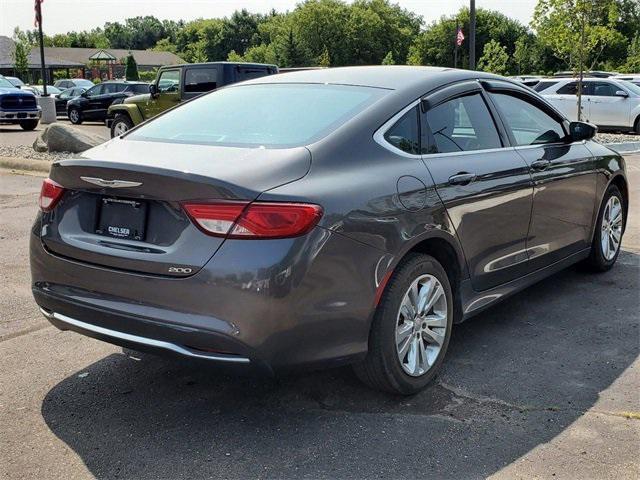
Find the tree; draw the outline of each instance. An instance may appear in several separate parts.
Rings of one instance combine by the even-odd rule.
[[[503,75],[507,73],[507,63],[509,59],[509,56],[505,50],[507,49],[494,40],[492,40],[485,44],[482,57],[478,60],[478,69],[482,71]]]
[[[583,72],[594,68],[605,48],[624,37],[615,28],[619,15],[619,3],[615,0],[539,0],[534,12],[534,17],[530,25],[536,30],[540,42],[550,47],[556,56],[564,60],[569,67],[579,74],[577,102],[578,100],[578,120],[582,119],[582,80]]]
[[[14,63],[14,67],[15,75],[23,80],[27,80],[27,76],[29,71],[29,61],[28,57],[31,50],[31,45],[28,40],[28,38],[17,26],[14,30],[13,39],[15,47],[12,56]]]
[[[389,51],[385,57],[383,59],[381,64],[384,65],[395,65],[395,61],[393,56],[393,52]]]
[[[289,28],[289,31],[284,48],[283,57],[283,65],[290,67],[296,67],[304,65],[304,58],[305,56],[296,39],[293,32],[293,28]]]
[[[465,6],[456,15],[449,17],[444,17],[428,26],[425,31],[416,36],[409,52],[407,63],[415,65],[433,65],[453,67],[456,30],[456,25],[460,26],[467,36],[469,29],[469,10]],[[513,55],[515,50],[516,41],[521,37],[528,34],[527,28],[515,20],[508,18],[500,12],[479,8],[476,13],[476,47],[478,52],[484,52],[485,44],[493,40],[504,46],[509,57],[506,73],[515,72],[517,68]],[[458,49],[459,59],[459,65],[463,68],[468,68],[469,62],[468,48],[463,48]]]
[[[622,69],[623,70],[628,73],[635,73],[640,72],[640,31],[634,38],[629,46],[627,59]]]
[[[125,76],[126,80],[131,81],[135,81],[139,80],[139,75],[136,61],[130,51],[126,58],[125,67]]]
[[[318,66],[325,67],[330,67],[331,65],[331,60],[330,56],[329,51],[326,45],[325,45],[323,50],[317,61]]]

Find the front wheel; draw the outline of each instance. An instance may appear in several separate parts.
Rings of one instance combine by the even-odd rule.
[[[133,128],[134,124],[128,115],[118,114],[115,118],[111,126],[111,138],[117,137],[125,133],[132,128]]]
[[[26,131],[30,131],[34,130],[37,126],[39,122],[39,120],[24,120],[19,122],[20,125],[22,129]]]
[[[398,266],[384,292],[374,317],[369,340],[369,350],[363,362],[354,366],[357,375],[363,382],[376,389],[404,395],[416,394],[432,380],[440,368],[448,346],[453,320],[453,310],[452,289],[447,275],[441,264],[431,256],[419,254],[411,254]]]
[[[83,120],[81,112],[76,108],[71,108],[68,113],[68,117],[71,123],[75,125],[77,125],[81,124]]]
[[[605,193],[600,209],[597,221],[590,255],[585,263],[592,270],[602,272],[609,270],[615,263],[619,254],[624,228],[625,211],[624,213],[625,204],[621,193],[617,186],[611,184]]]

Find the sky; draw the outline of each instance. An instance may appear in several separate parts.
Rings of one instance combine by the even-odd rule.
[[[228,16],[235,10],[245,8],[252,12],[266,13],[272,9],[281,12],[293,9],[299,0],[99,0],[43,0],[43,26],[46,34],[65,33],[69,31],[89,30],[96,27],[102,27],[106,21],[121,21],[129,17],[152,15],[160,19],[187,20]],[[11,36],[16,25],[24,30],[33,28],[34,13],[33,8],[34,0],[0,0],[0,35]],[[428,24],[442,16],[455,13],[461,6],[468,5],[468,0],[392,0],[401,6],[422,16]],[[482,7],[499,11],[527,25],[531,19],[536,0],[476,0],[477,7]]]

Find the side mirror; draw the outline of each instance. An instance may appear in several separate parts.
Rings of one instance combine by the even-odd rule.
[[[149,87],[149,91],[152,97],[156,97],[158,94],[158,92],[156,84],[150,84]]]
[[[592,139],[596,134],[598,130],[596,125],[590,124],[591,123],[572,121],[574,122],[570,122],[569,128],[571,141],[579,141]]]
[[[629,96],[627,92],[623,90],[618,90],[615,92],[615,96],[619,97],[623,97],[626,98]]]

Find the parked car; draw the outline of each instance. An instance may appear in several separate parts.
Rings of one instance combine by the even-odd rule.
[[[60,89],[65,89],[78,87],[82,87],[88,89],[94,86],[93,82],[89,80],[81,78],[76,78],[72,79],[63,79],[57,80],[53,85]]]
[[[640,86],[640,74],[631,74],[627,75],[616,75],[615,77],[611,77],[617,80],[629,81],[630,82],[635,84],[636,85]]]
[[[5,76],[4,78],[17,87],[21,87],[25,85],[23,81],[19,78],[17,77]]]
[[[67,116],[67,105],[68,101],[79,96],[87,90],[86,88],[82,87],[76,87],[72,88],[68,88],[62,91],[55,99],[56,111],[56,116]]]
[[[19,88],[30,91],[31,92],[38,97],[44,95],[44,89],[42,85],[25,85]],[[61,90],[56,87],[52,85],[47,85],[47,93],[49,96],[56,97],[61,93]]]
[[[630,82],[608,78],[585,78],[583,82],[582,103],[582,119],[596,125],[602,130],[626,131],[640,133],[640,87]],[[560,80],[540,91],[541,95],[570,119],[576,120],[578,111],[577,98],[578,82],[576,78]]]
[[[175,65],[163,67],[159,70],[155,81],[151,85],[151,91],[143,95],[132,97],[111,106],[108,113],[107,125],[110,129],[112,137],[119,136],[141,122],[154,116],[180,103],[222,86],[250,79],[278,73],[278,68],[274,65],[225,62],[210,62],[210,63]]]
[[[609,270],[617,260],[626,220],[629,193],[623,157],[593,140],[597,128],[590,124],[570,121],[532,90],[508,79],[482,72],[427,67],[377,66],[304,71],[255,79],[203,95],[73,159],[53,163],[49,178],[44,181],[30,246],[32,292],[43,313],[55,326],[134,349],[170,354],[238,368],[261,368],[268,372],[353,363],[359,376],[372,387],[408,395],[423,388],[441,367],[454,323],[463,321],[525,287],[579,261],[596,271]]]
[[[33,93],[25,91],[14,85],[4,77],[0,75],[0,124],[19,124],[23,130],[34,130],[38,125],[41,114],[41,110]]]
[[[144,82],[114,81],[107,81],[93,86],[79,96],[68,101],[67,106],[67,112],[69,120],[74,124],[80,124],[86,120],[92,120],[103,121],[106,119],[109,106],[116,100],[150,91],[149,90],[149,84]]]

